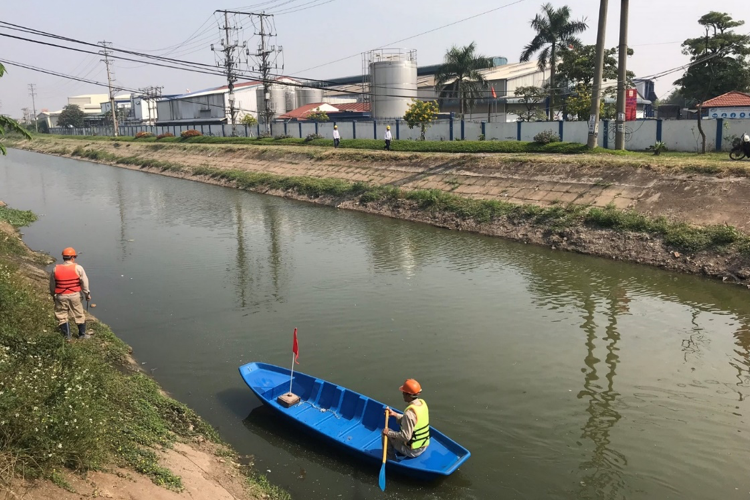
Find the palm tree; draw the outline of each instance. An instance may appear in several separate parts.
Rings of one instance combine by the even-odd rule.
[[[528,62],[535,53],[539,52],[538,59],[539,70],[545,71],[549,62],[550,70],[550,119],[554,113],[554,105],[556,64],[560,50],[566,50],[570,46],[580,46],[581,42],[575,35],[584,31],[588,28],[585,18],[580,21],[570,21],[570,9],[567,5],[556,10],[548,3],[542,6],[542,14],[537,14],[530,24],[537,33],[530,43],[524,48],[520,58],[521,62]]]
[[[453,97],[459,99],[460,115],[463,119],[465,109],[473,104],[474,100],[481,96],[482,90],[487,87],[487,82],[480,70],[494,67],[492,59],[475,53],[476,46],[473,41],[470,45],[462,47],[453,46],[445,55],[444,62],[437,71],[435,77],[435,87],[439,90],[440,100]]]

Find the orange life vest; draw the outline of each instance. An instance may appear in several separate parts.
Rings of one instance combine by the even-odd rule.
[[[76,264],[58,265],[54,269],[55,285],[55,294],[68,294],[79,293],[82,289],[80,282],[80,278],[76,271]]]

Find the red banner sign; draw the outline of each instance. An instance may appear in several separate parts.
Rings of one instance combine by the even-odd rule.
[[[626,89],[626,121],[632,121],[636,120],[637,102],[637,98],[638,94],[636,88]]]

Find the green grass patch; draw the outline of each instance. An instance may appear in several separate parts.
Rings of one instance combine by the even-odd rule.
[[[427,141],[397,140],[392,142],[392,151],[446,153],[527,153],[572,154],[591,153],[584,144],[560,142],[545,144],[517,141]],[[174,137],[164,138],[157,141],[153,138],[134,139],[130,137],[74,136],[49,136],[51,137],[78,140],[120,142],[134,142],[145,143],[149,142],[168,143],[259,145],[313,146],[333,149],[333,140],[325,139],[310,140],[293,138],[261,138],[201,136],[188,138]],[[341,141],[339,148],[344,149],[371,150],[383,150],[384,141],[369,139],[349,139]],[[596,153],[613,154],[622,153],[602,150]]]
[[[0,220],[7,222],[17,228],[29,225],[37,220],[37,216],[33,212],[14,209],[6,206],[0,208]]]

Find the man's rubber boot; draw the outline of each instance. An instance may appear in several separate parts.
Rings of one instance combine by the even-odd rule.
[[[62,324],[61,325],[60,323],[59,328],[66,341],[71,341],[71,337],[70,326],[67,322]]]
[[[83,324],[78,324],[78,338],[81,339],[90,339],[91,335],[86,334],[86,325],[85,323]]]

